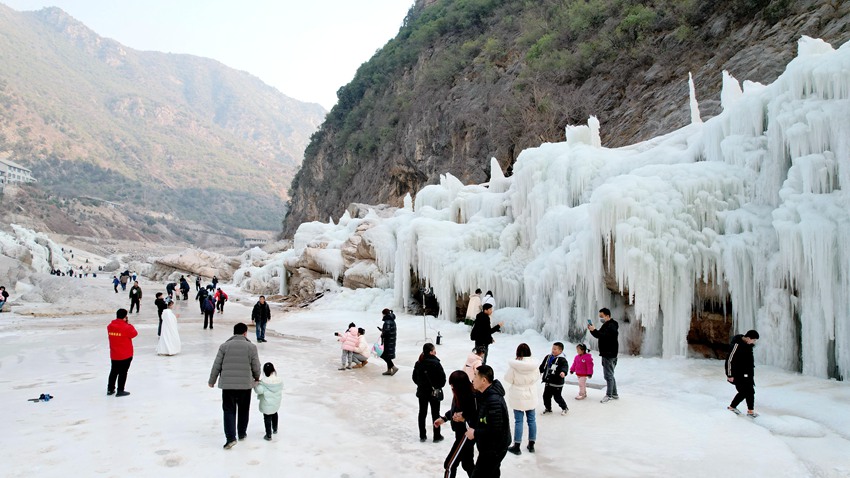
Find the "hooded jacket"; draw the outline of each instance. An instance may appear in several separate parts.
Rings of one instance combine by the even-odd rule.
[[[244,335],[234,335],[220,346],[211,371],[208,383],[213,386],[218,379],[218,387],[222,389],[241,390],[251,390],[254,386],[254,382],[260,378],[260,363],[256,345],[252,343]]]
[[[282,398],[283,383],[275,371],[271,376],[265,377],[254,387],[259,399],[259,411],[265,415],[271,415],[278,412],[281,404]]]
[[[508,414],[508,408],[504,399],[505,391],[499,380],[495,380],[485,391],[478,393],[478,416],[473,427],[475,429],[474,438],[480,453],[489,452],[501,452],[507,450],[511,442],[510,422]]]
[[[381,339],[383,347],[383,351],[380,358],[390,360],[395,359],[396,353],[396,345],[397,331],[395,321],[395,317],[394,312],[390,311],[383,316],[383,325],[381,333]]]
[[[592,356],[589,352],[582,354],[577,354],[574,358],[572,367],[570,368],[570,372],[574,373],[578,376],[593,376],[593,360]]]
[[[355,351],[359,343],[359,337],[357,327],[352,327],[342,334],[339,334],[338,339],[341,343],[342,349],[348,351]]]
[[[753,345],[743,342],[744,335],[740,334],[733,337],[731,344],[731,350],[729,355],[726,360],[726,376],[737,379],[744,378],[748,378],[752,379],[754,375],[754,362]]]
[[[612,318],[605,322],[597,329],[590,332],[592,336],[598,339],[599,355],[604,358],[616,358],[618,354],[618,322]]]
[[[412,374],[412,380],[417,386],[416,396],[419,398],[429,398],[433,389],[442,389],[446,383],[446,378],[444,370],[438,358],[433,355],[429,355],[421,360],[416,362]]]
[[[509,367],[504,378],[504,382],[511,385],[507,394],[508,403],[512,409],[521,411],[532,410],[536,408],[538,395],[537,384],[539,377],[538,367],[534,363],[534,359],[527,357],[522,360],[513,359],[508,362]]]
[[[567,374],[569,366],[567,359],[562,351],[559,355],[555,356],[550,354],[545,357],[538,368],[539,372],[543,374],[542,381],[553,387],[563,387],[565,378],[560,375],[562,373]]]

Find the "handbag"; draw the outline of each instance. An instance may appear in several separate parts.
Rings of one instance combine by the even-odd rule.
[[[427,370],[423,370],[425,374],[429,384],[431,387],[431,397],[441,402],[444,398],[444,394],[442,389],[434,387],[431,383],[430,378],[428,375]]]
[[[382,355],[383,351],[383,346],[380,342],[376,342],[373,346],[372,348],[372,352],[376,357],[380,357]]]

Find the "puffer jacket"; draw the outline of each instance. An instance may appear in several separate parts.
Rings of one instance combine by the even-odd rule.
[[[259,411],[265,415],[271,415],[278,412],[280,407],[282,398],[283,383],[275,371],[270,377],[265,377],[254,387],[259,399]]]
[[[355,351],[359,343],[359,338],[358,331],[356,327],[352,327],[342,334],[338,335],[338,341],[340,341],[343,350],[350,351]]]
[[[366,339],[365,336],[359,336],[358,341],[358,346],[355,348],[354,352],[367,357],[369,356],[371,345]]]
[[[463,370],[466,372],[472,382],[477,371],[477,367],[481,365],[483,361],[483,357],[479,356],[474,353],[470,353],[468,356]]]
[[[504,451],[510,446],[511,440],[510,423],[507,406],[504,399],[505,391],[499,380],[495,380],[484,392],[479,393],[477,401],[478,409],[478,416],[474,426],[474,436],[479,452],[495,452]]]
[[[536,408],[538,395],[537,384],[540,375],[538,367],[532,358],[526,357],[521,360],[513,359],[508,362],[509,367],[504,378],[504,382],[511,385],[507,394],[508,403],[512,409],[521,411],[532,410]]]
[[[575,356],[572,367],[570,368],[570,372],[575,374],[580,377],[583,376],[593,376],[593,367],[594,365],[592,356],[589,352],[583,354],[579,354]]]
[[[256,345],[252,343],[244,335],[234,335],[221,345],[213,365],[208,383],[213,386],[218,379],[218,387],[222,389],[243,390],[253,389],[255,381],[259,380],[261,367]]]
[[[395,322],[395,314],[391,311],[383,316],[383,325],[381,333],[381,339],[383,347],[382,359],[393,360],[396,356],[396,346],[397,330]]]
[[[446,384],[446,376],[439,359],[435,355],[430,355],[415,364],[412,374],[412,380],[417,386],[416,396],[419,398],[430,398],[433,389],[442,389]]]

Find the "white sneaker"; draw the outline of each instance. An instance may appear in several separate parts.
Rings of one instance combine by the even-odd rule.
[[[568,411],[568,409],[563,409],[561,413],[562,417],[563,416],[567,415]]]
[[[606,403],[611,400],[612,400],[612,397],[606,396],[599,402],[602,403]]]

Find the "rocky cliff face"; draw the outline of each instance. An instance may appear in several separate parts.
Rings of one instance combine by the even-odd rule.
[[[340,91],[340,100],[312,141],[291,189],[291,208],[284,222],[283,236],[291,236],[301,222],[338,217],[350,202],[400,204],[404,195],[439,181],[439,174],[450,173],[465,183],[487,182],[489,158],[496,157],[507,175],[521,150],[545,142],[563,141],[565,125],[584,123],[591,114],[600,118],[603,146],[617,147],[654,137],[689,123],[687,73],[692,72],[703,119],[719,112],[720,71],[727,70],[739,80],[772,82],[795,53],[795,42],[802,34],[822,38],[838,46],[850,39],[850,3],[830,1],[761,1],[651,2],[568,1],[510,2],[474,2],[451,1],[417,2],[398,35],[361,68],[354,80]]]

